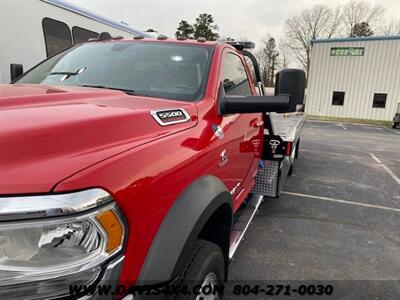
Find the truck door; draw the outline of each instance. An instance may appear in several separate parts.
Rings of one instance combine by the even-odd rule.
[[[228,162],[225,168],[224,173],[225,184],[231,189],[231,193],[234,200],[234,207],[237,208],[251,188],[253,175],[256,170],[257,161],[255,158],[261,152],[262,142],[262,113],[255,113],[253,114],[235,114],[223,116],[221,126],[224,132],[226,142],[223,146],[227,156]],[[250,95],[255,94],[254,89],[248,75],[248,71],[241,57],[235,53],[230,51],[225,51],[222,58],[221,82],[226,95]]]

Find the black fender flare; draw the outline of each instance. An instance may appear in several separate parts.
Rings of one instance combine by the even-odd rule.
[[[180,195],[172,206],[161,224],[157,233],[148,252],[138,278],[137,283],[141,285],[145,285],[163,282],[168,282],[176,277],[180,267],[179,266],[185,254],[191,247],[203,227],[216,210],[224,204],[228,204],[232,212],[232,201],[231,195],[222,181],[214,176],[208,175],[199,178],[188,186]]]

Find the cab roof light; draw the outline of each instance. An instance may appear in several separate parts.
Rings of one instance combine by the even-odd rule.
[[[98,40],[100,41],[107,40],[111,40],[112,38],[111,34],[108,32],[101,32],[99,35]]]
[[[89,42],[96,41],[116,40],[119,40],[124,38],[121,36],[117,36],[113,37],[109,32],[101,32],[98,36],[97,38],[91,38],[88,40]]]
[[[169,38],[165,35],[161,34],[160,34],[157,36],[157,40],[165,40]]]
[[[208,40],[204,37],[198,37],[197,42],[199,42],[203,43],[207,41]]]
[[[234,47],[239,50],[248,49],[254,49],[255,47],[255,43],[253,42],[248,41],[244,42],[232,41],[226,41],[226,43]]]
[[[139,40],[144,39],[144,36],[140,35],[136,35],[132,38],[135,40]]]
[[[183,36],[181,37],[177,37],[177,41],[178,40],[182,41],[187,39],[187,38]]]

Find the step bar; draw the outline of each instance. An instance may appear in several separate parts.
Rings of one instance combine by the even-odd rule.
[[[247,202],[245,207],[238,220],[234,223],[233,228],[231,232],[230,238],[229,259],[232,259],[249,226],[255,215],[260,205],[263,200],[263,195],[253,195]]]

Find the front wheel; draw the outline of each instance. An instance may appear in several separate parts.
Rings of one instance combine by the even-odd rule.
[[[215,244],[208,241],[197,239],[192,250],[192,254],[189,258],[183,271],[181,284],[187,288],[189,295],[182,295],[177,298],[179,299],[191,299],[195,300],[204,299],[222,299],[223,294],[221,288],[224,282],[224,257],[221,248]]]

